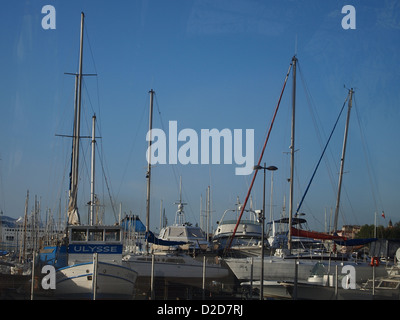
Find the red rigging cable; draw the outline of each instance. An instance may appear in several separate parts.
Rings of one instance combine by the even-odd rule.
[[[265,149],[276,117],[280,104],[286,85],[290,72],[293,63],[290,63],[290,65],[284,81],[283,87],[273,116],[267,136],[260,156],[258,161],[257,166],[259,166],[262,160]],[[247,203],[250,194],[256,177],[258,172],[257,168],[254,172],[252,180],[246,197],[239,216],[238,220],[234,229],[233,233],[230,238],[229,244],[225,249],[225,251],[230,249],[232,242],[237,230],[239,224]]]

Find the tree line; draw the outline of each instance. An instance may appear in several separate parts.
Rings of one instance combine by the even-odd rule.
[[[357,233],[356,238],[371,238],[375,237],[379,239],[400,239],[400,222],[393,224],[390,221],[388,227],[383,227],[385,226],[380,225],[376,227],[376,234],[375,231],[375,226],[373,225],[365,225],[361,226],[360,231]]]

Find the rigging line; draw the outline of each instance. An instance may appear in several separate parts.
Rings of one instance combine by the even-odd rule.
[[[163,131],[165,132],[165,127],[163,121],[163,117],[162,119],[161,113],[158,102],[157,96],[156,92],[154,95],[157,109],[158,113],[160,117],[160,120]]]
[[[169,165],[172,169],[177,189],[179,190],[180,188],[180,183],[178,177],[182,175],[177,172],[178,167],[174,164]],[[157,94],[154,95],[157,109],[160,118],[161,126],[163,131],[166,132],[163,119],[159,106],[157,96]],[[190,202],[189,201],[187,205],[190,210],[191,216],[195,217]],[[186,193],[186,189],[185,189],[182,187],[184,195],[186,196],[186,199],[190,199],[189,198]],[[195,218],[196,222],[197,222],[196,218]]]
[[[112,210],[114,214],[115,221],[118,222],[115,208],[115,204],[113,200],[112,193],[113,193],[107,178],[107,176],[110,176],[109,170],[105,159],[104,152],[103,140],[100,140],[100,144],[97,142],[99,142],[97,139],[95,145],[97,152],[98,156],[99,155],[98,159],[100,160],[101,168],[102,166],[102,171],[110,200]],[[100,128],[98,124],[99,122],[100,121],[96,121],[96,125],[99,129]],[[104,184],[102,185],[103,189],[103,200],[104,198]],[[90,145],[92,143],[89,143],[89,147]]]
[[[103,142],[101,139],[100,144],[96,143],[96,147],[98,150],[99,158],[102,165],[103,173],[105,180],[106,178],[111,176],[110,173],[108,166],[107,161],[104,155],[105,154],[103,148]],[[110,198],[111,198],[112,194],[114,194],[113,189],[112,191],[112,186],[110,187],[107,181],[107,187]],[[113,208],[114,213],[115,211],[115,205],[114,201],[111,201],[111,204]],[[101,149],[101,153],[100,151]]]
[[[84,29],[86,34],[88,45],[89,43],[89,50],[91,54],[93,64],[95,71],[96,75],[97,73],[97,69],[93,53],[93,50],[92,49],[90,40],[87,26],[87,21],[85,21],[85,24]]]
[[[90,39],[87,25],[88,25],[86,20],[85,24],[84,29],[86,36],[90,54],[94,69],[95,73],[96,74],[91,74],[89,75],[95,75],[96,77],[97,99],[98,111],[99,118],[100,117],[101,118],[100,96],[99,84],[97,68],[96,63],[93,52]],[[86,85],[84,80],[84,85],[88,96],[90,105],[93,113],[97,113],[94,110]],[[98,123],[97,125],[99,129],[100,134],[101,132],[101,123]]]
[[[90,172],[88,164],[86,160],[88,152],[89,149],[90,151],[90,144],[85,145],[85,147],[83,143],[80,143],[80,164],[84,164],[79,166],[79,171],[78,175],[79,181],[78,185],[82,187],[78,188],[78,190],[81,190],[80,195],[82,198],[78,201],[84,201],[85,204],[87,201],[83,199],[87,199],[87,189],[89,188],[86,188],[87,181],[90,181],[90,176],[89,172]],[[82,179],[82,175],[83,176],[87,177],[84,179]],[[85,186],[83,188],[82,185],[83,185]]]
[[[187,200],[186,201],[187,201],[185,207],[188,207],[190,211],[191,216],[194,218],[196,224],[197,222],[198,224],[197,218],[193,211],[193,209],[191,205],[191,203],[192,202],[188,201],[189,197],[188,196],[185,188],[183,188],[183,182],[182,185],[182,191]],[[185,213],[186,215],[186,210]],[[183,199],[182,200],[183,202]]]
[[[350,197],[345,184],[343,184],[342,187],[342,193],[344,193],[345,197],[346,197],[348,206],[350,207],[350,211],[352,214],[356,222],[356,224],[358,224],[358,220],[356,215],[355,212],[354,208],[350,199]],[[343,211],[341,206],[340,205],[339,210],[342,219],[344,222],[344,224],[348,224],[346,216]],[[356,96],[354,93],[353,95],[353,99],[354,101]]]
[[[157,96],[157,94],[154,95],[157,109],[158,113],[160,117],[161,126],[163,131],[166,132],[165,126],[164,123],[159,106]],[[180,186],[180,184],[176,170],[178,166],[173,164],[169,166],[172,168],[172,169],[175,180],[176,185],[178,190],[179,190]]]
[[[323,150],[324,144],[322,140],[322,135],[324,138],[326,141],[326,135],[322,126],[322,130],[318,124],[322,123],[319,117],[315,103],[309,89],[302,70],[300,62],[298,60],[298,69],[305,96],[307,101],[307,104],[315,130],[316,134],[321,150]],[[332,188],[332,192],[335,193],[335,185],[332,171],[330,168],[329,161],[327,157],[325,157],[324,160],[327,172],[330,182]],[[307,205],[307,213],[311,214],[315,221],[316,221],[322,225],[323,224],[313,213],[311,208]],[[297,180],[298,190],[303,194],[302,188],[300,188],[300,180],[297,176],[296,182]],[[295,169],[296,175],[298,175],[299,171]],[[297,167],[297,164],[294,165]]]
[[[383,204],[382,200],[380,196],[379,190],[374,190],[374,186],[377,186],[377,180],[371,169],[370,160],[369,162],[370,154],[365,138],[365,135],[362,128],[360,117],[358,112],[358,108],[356,103],[356,99],[354,99],[354,103],[356,112],[356,117],[357,119],[360,132],[361,139],[362,141],[363,151],[366,163],[369,178],[370,182],[372,195],[375,206],[376,211],[378,211],[378,207],[376,199],[375,194],[378,196],[380,204],[383,210]]]
[[[103,160],[103,157],[99,157],[102,170],[104,178],[105,183],[107,188],[112,210],[114,215],[115,221],[118,222],[118,217],[116,212],[115,207],[114,201],[111,194],[111,189],[106,175],[105,168]],[[97,144],[96,143],[96,148],[98,148]]]
[[[63,174],[62,176],[60,185],[59,190],[58,190],[56,199],[61,199],[64,188],[63,186],[65,182],[67,179],[69,164],[68,160],[69,156],[68,154],[66,161],[64,161],[64,167]],[[53,208],[57,208],[58,206],[58,200],[54,200],[57,201]]]
[[[303,73],[299,62],[299,72],[302,82],[309,108],[311,116],[315,129],[317,133],[317,137],[322,151],[324,145],[322,139],[323,135],[325,140],[327,138],[322,126],[322,129],[319,128],[318,123],[322,123],[316,111],[315,104],[312,98],[306,82],[303,76]],[[336,192],[335,188],[336,188],[332,171],[330,168],[329,162],[328,158],[325,157],[325,163],[329,179],[330,179],[332,190],[334,194]],[[336,165],[336,162],[334,162],[336,167],[336,171],[338,171],[338,169]],[[333,158],[332,154],[331,157]],[[321,133],[322,130],[322,135]]]
[[[118,190],[116,197],[118,198],[119,195],[125,178],[127,176],[126,174],[129,164],[131,160],[134,148],[135,147],[138,135],[141,128],[140,126],[136,126],[136,131],[133,137],[132,141],[128,155],[125,167],[124,168],[122,177]],[[141,116],[140,115],[139,122],[140,124],[144,123],[143,118],[144,120],[145,111],[147,107],[146,102],[147,104],[146,100],[143,105]]]
[[[157,96],[156,92],[154,95],[155,99],[154,98],[155,102],[157,108],[158,114],[160,118],[161,126],[163,131],[166,132],[164,123],[162,115],[160,109],[157,97]],[[178,176],[176,170],[177,169],[176,165],[173,165],[172,163],[172,168],[175,180],[178,189],[179,191],[180,185],[180,184],[178,180]],[[196,216],[190,203],[189,201],[187,205],[188,207],[192,217],[194,217],[194,219],[196,222],[197,223],[198,222]],[[186,190],[183,190],[184,193],[187,199],[189,199],[189,198],[186,193]]]
[[[303,86],[304,91],[308,104],[313,122],[314,125],[318,135],[317,136],[319,142],[321,147],[324,145],[322,140],[322,136],[323,135],[325,139],[326,135],[322,127],[322,129],[319,128],[318,123],[322,123],[318,116],[318,113],[313,111],[315,104],[313,99],[312,99],[310,91],[304,77],[300,63],[298,63],[298,67],[299,73]]]
[[[321,122],[318,117],[318,113],[312,109],[312,106],[315,110],[315,104],[312,98],[307,85],[304,79],[302,71],[299,64],[300,75],[305,91],[306,97],[310,107],[310,111],[314,125],[318,134],[318,139],[322,149],[322,143],[320,135],[320,130],[317,124]],[[333,174],[330,167],[329,161],[325,156],[325,163],[327,170],[328,176],[330,180],[333,192],[335,195],[336,189],[335,191],[336,186],[334,181]],[[346,187],[342,185],[343,191],[345,194],[351,209],[354,215],[354,209],[352,206]],[[340,210],[341,216],[343,220],[346,220],[341,209]],[[333,160],[334,165],[337,172],[338,170],[337,163]],[[334,159],[332,154],[332,150],[329,149],[332,159]],[[314,114],[316,114],[318,119],[318,123],[316,120]],[[323,135],[326,136],[323,130],[322,131]]]
[[[52,160],[53,159],[50,170],[48,170],[49,172],[49,185],[52,191],[47,193],[51,193],[51,199],[56,199],[60,199],[63,188],[69,164],[68,159],[69,155],[65,161],[57,161],[59,157],[55,157],[53,154]],[[57,208],[58,204],[58,200],[56,200],[57,202],[52,208]],[[61,184],[59,180],[61,175],[57,174],[62,171],[63,173],[61,176]],[[60,153],[59,149],[57,153],[59,155],[64,154],[64,152]],[[64,169],[62,170],[60,164],[63,164]],[[66,144],[62,143],[61,149],[63,149],[62,146]],[[53,178],[50,182],[50,177]],[[55,197],[54,194],[58,194]],[[54,185],[54,187],[50,186]],[[64,159],[64,157],[61,158]],[[66,150],[65,153],[67,152]],[[54,164],[52,163],[55,162]]]
[[[257,165],[259,166],[262,160],[267,143],[277,114],[284,91],[286,86],[293,63],[294,62],[291,62],[286,75],[282,89],[280,95],[270,126],[267,137],[266,137],[262,151],[259,159]],[[258,170],[254,170],[252,181],[243,205],[237,222],[232,234],[230,237],[229,243],[227,247],[226,247],[224,251],[229,250],[232,244],[232,242],[239,224],[245,208],[250,194],[256,177],[258,172]]]
[[[345,101],[338,116],[332,130],[327,141],[322,153],[318,161],[311,178],[309,183],[305,191],[296,211],[297,212],[295,214],[296,216],[300,209],[305,197],[308,192],[310,186],[318,168],[321,161],[324,155],[331,138],[339,120],[342,113],[346,104],[346,102],[349,96],[345,99]]]
[[[86,92],[86,97],[90,106],[92,113],[92,114],[96,114],[96,110],[95,112],[93,105],[89,92],[88,88],[86,84],[86,82],[83,78],[83,85]],[[91,124],[90,122],[90,127],[87,121],[89,120],[86,118],[87,127],[90,128]],[[100,134],[101,132],[100,124],[98,124],[97,125],[99,129]],[[99,116],[101,119],[100,114],[100,107],[99,110]],[[90,116],[89,118],[91,119],[92,117]],[[96,77],[97,79],[97,74]],[[97,121],[95,122],[97,123]]]

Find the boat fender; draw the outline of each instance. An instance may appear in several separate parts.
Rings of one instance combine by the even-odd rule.
[[[371,259],[370,266],[375,266],[373,265],[378,266],[379,266],[379,258],[377,257],[372,257]]]

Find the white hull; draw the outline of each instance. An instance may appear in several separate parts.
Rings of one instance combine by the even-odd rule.
[[[123,266],[109,263],[98,262],[96,299],[133,299],[135,284],[137,277],[137,272]],[[93,262],[89,262],[73,265],[59,269],[56,273],[56,289],[55,293],[57,297],[69,299],[93,299]]]
[[[194,259],[189,256],[183,255],[170,255],[168,254],[164,255],[155,255],[154,270],[154,276],[157,277],[168,278],[203,279],[203,262]],[[123,264],[130,268],[135,269],[138,273],[138,277],[151,277],[152,255],[146,255],[138,254],[136,255],[127,255],[124,259]],[[228,269],[218,264],[214,264],[206,263],[206,268],[205,277],[209,279],[216,279],[226,277],[229,273]]]
[[[356,282],[361,283],[366,281],[370,278],[372,278],[372,267],[367,263],[359,263],[344,261],[333,261],[314,259],[290,259],[273,256],[264,257],[264,280],[285,281],[293,281],[295,276],[295,263],[298,262],[297,279],[300,281],[306,282],[309,277],[314,266],[317,262],[321,262],[327,266],[330,264],[332,272],[335,272],[335,265],[339,266],[338,272],[341,274],[342,266],[347,265],[353,265],[356,270]],[[239,281],[250,281],[252,273],[253,275],[253,279],[258,280],[260,279],[261,271],[261,264],[260,257],[253,258],[229,258],[224,260],[228,265]],[[381,266],[376,269],[376,276],[383,276],[388,275],[385,266]]]

